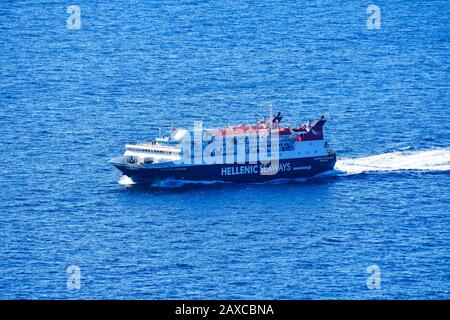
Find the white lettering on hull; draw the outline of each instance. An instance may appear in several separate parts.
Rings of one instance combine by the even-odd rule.
[[[221,176],[235,175],[258,174],[262,174],[282,172],[289,171],[291,170],[291,163],[279,163],[277,164],[271,164],[267,166],[263,165],[264,164],[258,165],[253,165],[233,166],[225,167],[221,168]]]

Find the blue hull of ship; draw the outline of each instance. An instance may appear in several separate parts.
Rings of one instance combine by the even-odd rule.
[[[168,179],[190,181],[218,181],[239,183],[254,182],[262,182],[276,179],[305,178],[314,176],[329,170],[333,169],[336,162],[336,155],[328,156],[279,160],[279,163],[271,166],[259,163],[255,164],[222,164],[200,165],[178,165],[163,167],[130,165],[126,163],[111,163],[115,166],[136,183],[141,184],[150,184]]]

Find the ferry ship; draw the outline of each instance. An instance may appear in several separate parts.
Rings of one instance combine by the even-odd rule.
[[[324,138],[323,127],[326,121],[323,116],[312,122],[308,122],[294,127],[281,125],[282,117],[280,111],[274,118],[271,111],[268,120],[263,119],[254,124],[242,124],[220,128],[203,128],[201,124],[197,123],[192,130],[172,128],[168,135],[158,137],[154,140],[138,144],[127,144],[123,155],[112,159],[108,161],[136,183],[141,184],[154,184],[168,179],[197,182],[201,181],[234,182],[238,183],[253,182],[260,182],[277,179],[304,178],[315,176],[326,171],[333,169],[336,162],[336,155]]]

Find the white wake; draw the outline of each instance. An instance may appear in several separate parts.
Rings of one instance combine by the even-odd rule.
[[[357,174],[367,172],[379,172],[402,171],[450,171],[450,148],[443,148],[420,151],[404,151],[392,152],[373,156],[358,158],[338,160],[335,166],[335,170],[339,171],[345,174]]]
[[[122,175],[119,180],[119,184],[125,186],[130,186],[135,184],[135,182],[129,177],[125,175]]]

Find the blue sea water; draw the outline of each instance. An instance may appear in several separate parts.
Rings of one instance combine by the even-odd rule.
[[[103,299],[231,298],[236,299],[450,299],[450,168],[450,69],[450,3],[444,0],[424,1],[298,1],[282,0],[237,1],[225,0],[203,1],[58,1],[0,1],[0,233],[0,299]],[[325,114],[329,120],[324,132],[339,156],[336,171],[309,181],[243,185],[211,184],[156,188],[144,188],[120,184],[120,173],[106,162],[110,158],[123,152],[123,144],[152,139],[160,127],[191,126],[196,119],[213,126],[252,120],[265,113],[270,102],[293,124]],[[67,6],[74,4],[81,8],[81,30],[67,29]],[[372,3],[381,8],[381,29],[367,29],[367,8]],[[381,289],[368,289],[368,266],[377,265],[381,272]],[[68,266],[78,266],[81,273],[80,290],[67,288]]]

